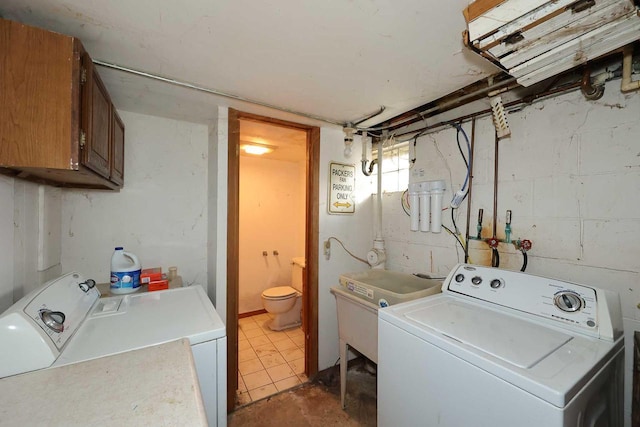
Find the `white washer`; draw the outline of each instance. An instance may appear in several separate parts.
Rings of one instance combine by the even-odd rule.
[[[547,427],[622,426],[622,394],[624,350],[620,304],[618,294],[587,286],[498,269],[461,264],[453,269],[443,284],[442,294],[379,309],[378,376],[378,426],[416,426],[417,425],[451,427],[479,426],[496,427]]]
[[[123,295],[101,299],[98,290],[80,274],[73,272],[46,283],[17,302],[0,316],[0,378],[38,369],[65,365],[160,344],[183,338],[189,339],[208,422],[211,426],[226,426],[226,339],[225,326],[202,288],[195,286],[152,292]]]

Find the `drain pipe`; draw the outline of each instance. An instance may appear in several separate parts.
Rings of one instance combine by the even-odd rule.
[[[377,204],[375,213],[376,235],[373,243],[373,247],[367,254],[367,261],[372,269],[385,269],[386,263],[386,255],[384,241],[382,235],[382,169],[383,143],[381,138],[378,143],[378,155],[377,194]]]
[[[638,90],[640,89],[640,80],[636,81],[632,81],[632,71],[633,49],[633,45],[631,44],[624,47],[623,52],[622,74],[621,89],[622,92],[628,92]]]
[[[588,65],[584,67],[582,80],[581,81],[581,91],[584,97],[589,100],[597,100],[601,98],[604,94],[605,86],[604,84],[607,78],[606,73],[602,73],[605,77],[601,81],[597,82],[592,82],[590,68]]]
[[[361,136],[362,148],[362,158],[361,162],[362,172],[365,176],[369,176],[372,174],[374,167],[378,160],[372,160],[367,169],[367,164],[369,161],[367,157],[367,154],[369,150],[368,143],[369,143],[369,139],[366,131],[363,131]]]

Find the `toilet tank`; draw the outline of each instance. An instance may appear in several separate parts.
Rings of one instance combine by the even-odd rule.
[[[298,291],[301,292],[303,291],[303,274],[305,266],[305,261],[304,257],[296,257],[292,259],[291,286]]]

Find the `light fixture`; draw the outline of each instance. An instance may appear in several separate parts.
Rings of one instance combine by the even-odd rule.
[[[263,144],[251,143],[241,144],[240,148],[247,154],[257,155],[261,155],[273,152],[276,147]]]

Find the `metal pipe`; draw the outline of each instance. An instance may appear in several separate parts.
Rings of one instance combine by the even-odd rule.
[[[623,52],[623,62],[622,71],[621,92],[627,92],[636,90],[640,89],[640,80],[636,81],[631,80],[632,69],[633,51],[633,45],[631,44],[624,47]]]
[[[311,114],[302,112],[295,110],[270,104],[265,102],[254,100],[237,95],[224,92],[202,86],[165,77],[133,69],[99,60],[93,59],[94,64],[108,68],[147,78],[198,91],[223,97],[236,100],[293,114],[311,119],[345,127],[345,123]]]
[[[494,160],[494,175],[493,192],[494,190],[493,199],[493,224],[492,228],[493,232],[492,237],[497,237],[496,233],[497,231],[497,201],[498,179],[498,169],[499,147],[499,139],[496,131],[495,135]]]
[[[491,108],[472,113],[453,119],[438,123],[415,130],[405,132],[399,134],[395,134],[396,139],[412,134],[412,137],[406,140],[407,141],[413,138],[418,132],[424,135],[428,133],[433,133],[450,126],[455,123],[462,123],[471,119],[484,117],[492,114],[492,109]],[[581,84],[581,80],[562,87],[546,91],[536,95],[504,104],[505,110],[508,111],[514,110],[522,104],[530,104],[542,98],[571,91],[580,88]]]
[[[415,114],[418,118],[407,118],[407,120],[397,124],[391,124],[387,126],[363,128],[358,128],[358,130],[376,131],[393,130],[406,126],[420,120],[424,120],[426,115],[439,111],[459,103],[467,99],[499,89],[504,88],[506,90],[510,90],[520,86],[520,85],[516,83],[516,78],[511,78],[475,91],[446,102],[442,104],[420,112],[416,112]]]
[[[467,205],[466,229],[465,238],[465,263],[469,262],[468,261],[469,255],[469,239],[470,235],[469,231],[470,225],[470,218],[471,208],[473,173],[474,152],[475,140],[475,130],[476,120],[474,116],[471,121],[471,137],[470,146],[471,154],[469,160],[469,180],[468,184]]]
[[[383,155],[383,142],[382,140],[378,142],[377,153],[378,158],[377,159],[378,168],[377,181],[377,195],[376,218],[376,240],[382,240],[382,177],[383,173],[382,169]]]
[[[385,111],[386,107],[385,106],[381,106],[379,110],[379,111],[373,113],[368,115],[361,119],[352,123],[356,126],[368,120],[381,114]]]
[[[414,123],[419,120],[424,120],[429,113],[440,112],[445,109],[453,106],[471,98],[497,90],[502,89],[506,91],[514,89],[521,86],[516,82],[516,78],[511,78],[484,88],[459,97],[455,99],[421,112],[415,113],[420,117],[417,119],[408,120],[388,127],[388,129],[393,130]]]
[[[604,82],[599,85],[593,85],[591,77],[591,73],[589,65],[585,65],[583,72],[583,75],[581,83],[581,91],[584,97],[588,100],[596,100],[601,99],[604,93]]]

